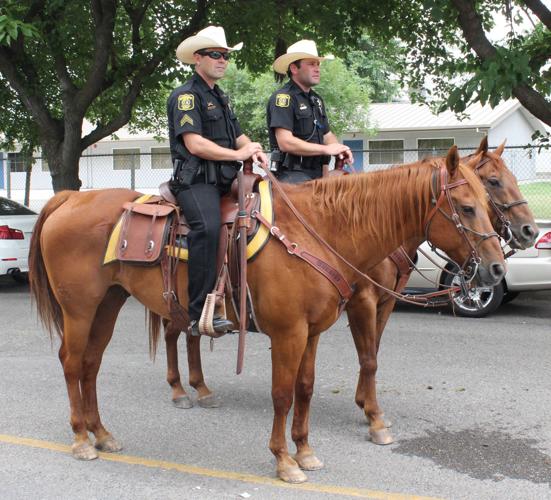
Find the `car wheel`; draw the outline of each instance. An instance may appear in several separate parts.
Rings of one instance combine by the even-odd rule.
[[[23,284],[28,284],[29,282],[28,273],[23,273],[17,272],[19,273],[15,273],[11,274],[12,278],[18,283]]]
[[[492,313],[501,305],[504,295],[504,283],[500,283],[493,287],[479,287],[471,288],[467,296],[459,292],[455,294],[452,299],[452,307],[456,314],[460,316],[476,318],[480,318]],[[448,273],[447,272],[444,281],[444,286],[455,286],[459,285],[459,278]]]

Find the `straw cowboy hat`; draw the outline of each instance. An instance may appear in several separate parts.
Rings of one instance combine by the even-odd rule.
[[[187,38],[181,42],[176,51],[176,57],[181,61],[187,64],[194,64],[193,54],[199,50],[209,48],[223,48],[232,51],[240,50],[244,44],[241,42],[231,48],[227,44],[224,29],[218,26],[208,26],[208,27],[200,31],[195,35]]]
[[[274,71],[281,74],[286,74],[287,71],[290,64],[301,59],[316,59],[319,61],[331,59],[335,56],[329,55],[323,57],[319,56],[315,42],[311,40],[300,40],[287,48],[287,52],[276,59],[273,64]]]

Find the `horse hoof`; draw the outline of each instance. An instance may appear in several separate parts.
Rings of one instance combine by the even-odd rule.
[[[122,450],[122,445],[115,439],[111,435],[105,439],[96,441],[95,448],[100,451],[108,453],[118,452]]]
[[[285,482],[293,484],[298,484],[303,483],[307,481],[307,477],[298,466],[288,466],[284,469],[278,469],[277,474],[278,477]]]
[[[381,445],[385,445],[392,444],[394,441],[392,436],[388,428],[384,428],[377,430],[369,430],[369,435],[371,440],[374,444]]]
[[[318,459],[314,454],[308,454],[302,455],[296,454],[293,458],[299,464],[300,469],[308,471],[314,471],[322,469],[324,466],[323,462]]]
[[[201,408],[218,408],[220,405],[220,400],[212,394],[208,394],[208,395],[201,397],[198,398],[197,402]]]
[[[73,458],[80,460],[84,460],[89,461],[98,458],[98,454],[94,447],[88,442],[81,442],[72,444],[72,454]]]
[[[183,395],[185,396],[178,397],[172,400],[173,404],[176,408],[184,409],[188,409],[193,407],[193,403],[189,396],[187,395]]]

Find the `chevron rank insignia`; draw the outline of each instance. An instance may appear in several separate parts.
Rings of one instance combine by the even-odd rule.
[[[185,114],[180,121],[180,126],[185,126],[183,125],[188,124],[192,126],[194,125],[193,119],[187,114]]]
[[[194,109],[194,95],[192,94],[183,94],[179,96],[178,97],[178,109],[184,111],[188,111]]]
[[[290,95],[288,94],[277,94],[276,96],[276,100],[275,105],[278,107],[289,107],[290,101]]]

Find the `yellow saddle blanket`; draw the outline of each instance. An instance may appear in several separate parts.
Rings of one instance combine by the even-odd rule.
[[[249,260],[256,256],[268,241],[270,234],[267,228],[260,223],[257,231],[248,238],[247,253],[247,259]],[[274,219],[271,188],[269,181],[261,181],[258,185],[258,190],[260,197],[260,211],[263,216],[273,224]],[[116,255],[116,250],[122,228],[122,217],[114,227],[111,233],[105,253],[103,261],[104,266],[117,260]],[[184,261],[188,261],[188,251],[187,247],[171,247],[167,245],[166,248],[171,255],[177,254],[179,259]],[[135,200],[134,203],[144,203],[154,195],[142,195]]]

